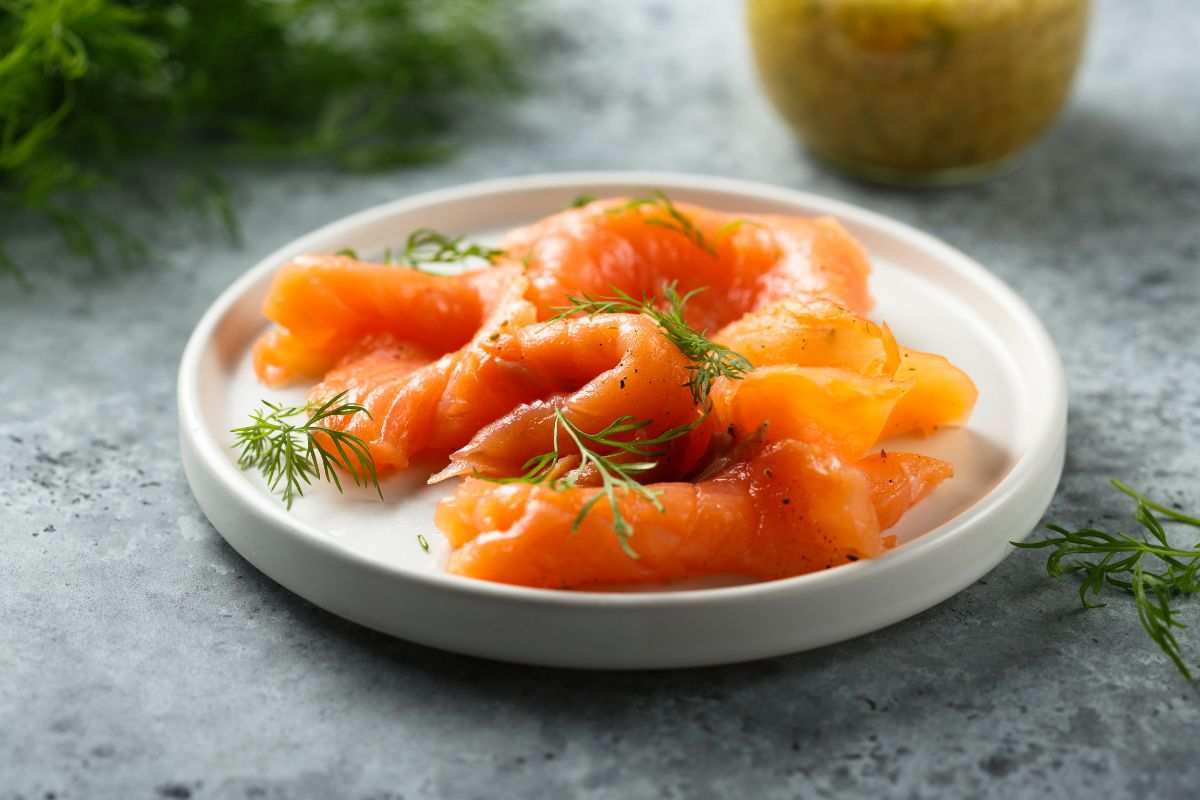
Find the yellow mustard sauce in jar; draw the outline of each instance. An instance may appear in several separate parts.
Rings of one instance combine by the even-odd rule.
[[[905,183],[958,182],[991,172],[1044,132],[1064,105],[1082,52],[1090,8],[1090,0],[747,0],[748,21],[757,64],[769,98],[815,155],[868,179]]]

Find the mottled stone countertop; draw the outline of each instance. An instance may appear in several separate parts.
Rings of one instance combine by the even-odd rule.
[[[448,163],[366,178],[308,169],[240,172],[233,189],[248,243],[238,249],[185,215],[127,211],[164,257],[152,268],[89,277],[48,230],[7,225],[3,244],[24,264],[43,264],[29,293],[0,282],[0,533],[0,798],[485,798],[1084,797],[1195,797],[1200,790],[1200,697],[1145,638],[1127,602],[1080,614],[1072,586],[1048,582],[1039,557],[1017,553],[959,596],[885,631],[814,652],[732,667],[657,673],[599,674],[516,667],[449,655],[372,633],[315,608],[266,579],[221,541],[190,496],[178,458],[174,375],[186,335],[215,295],[259,257],[323,222],[400,195],[481,178],[553,170],[612,168],[669,169],[765,180],[859,203],[933,232],[981,260],[1028,300],[1055,336],[1069,372],[1071,412],[1067,468],[1049,516],[1067,523],[1116,520],[1127,508],[1105,483],[1116,475],[1172,501],[1200,507],[1200,70],[1200,12],[1190,0],[1099,1],[1093,35],[1076,96],[1059,126],[1008,176],[966,190],[914,193],[861,186],[820,169],[801,153],[758,92],[748,56],[738,2],[543,3],[531,46],[541,66],[532,91],[486,124],[473,125],[461,154]],[[1200,636],[1184,631],[1184,647],[1200,663]],[[1184,614],[1200,628],[1200,606],[1190,603]]]

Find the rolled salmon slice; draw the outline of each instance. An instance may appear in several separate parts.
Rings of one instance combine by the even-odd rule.
[[[524,265],[531,282],[530,296],[542,318],[552,317],[571,295],[611,296],[615,288],[636,297],[661,296],[668,285],[677,284],[681,292],[704,288],[688,305],[685,317],[697,329],[713,331],[749,312],[786,297],[829,300],[861,313],[872,307],[867,282],[870,268],[864,251],[834,219],[726,213],[691,205],[614,199],[594,202],[583,208],[565,211],[510,233],[504,242],[507,257]]]
[[[504,394],[507,385],[486,386],[482,373],[492,360],[483,345],[534,321],[537,312],[523,297],[528,285],[522,277],[509,273],[508,283],[488,298],[489,314],[466,345],[451,353],[432,357],[409,344],[368,336],[349,352],[346,363],[332,371],[310,391],[310,397],[318,402],[345,391],[348,401],[362,404],[369,413],[329,419],[328,426],[360,436],[369,446],[377,469],[382,472],[407,467],[414,458],[428,454],[444,455],[466,443],[477,429],[523,400],[525,395]],[[474,405],[463,405],[463,398],[473,397]]]
[[[259,379],[269,386],[281,386],[300,380],[318,379],[361,349],[363,341],[376,336],[409,345],[435,357],[460,349],[477,333],[514,277],[520,274],[520,266],[477,269],[454,275],[434,275],[403,266],[371,263],[344,256],[301,256],[277,271],[263,306],[264,314],[277,325],[260,337],[253,350],[254,365]]]
[[[381,470],[405,466],[420,454],[443,455],[455,450],[450,466],[434,477],[435,481],[462,474],[516,475],[528,459],[553,449],[557,410],[584,431],[596,432],[617,418],[629,416],[650,421],[631,436],[644,439],[695,421],[698,415],[686,384],[690,375],[687,360],[649,317],[627,314],[603,315],[529,324],[532,311],[514,288],[512,303],[504,304],[468,346],[409,373],[375,354],[334,372],[312,394],[322,398],[348,389],[349,399],[362,402],[371,414],[340,418],[330,422],[366,440]],[[682,441],[661,451],[668,464],[678,459]],[[567,454],[574,449],[569,437],[559,435],[560,450]]]
[[[688,387],[689,362],[649,317],[631,314],[602,314],[531,325],[481,344],[490,360],[481,367],[479,384],[457,401],[466,409],[476,405],[475,390],[522,398],[509,412],[481,428],[465,446],[452,455],[450,465],[430,481],[474,473],[497,476],[520,475],[527,459],[555,449],[556,410],[585,432],[595,433],[622,416],[650,420],[634,437],[646,439],[697,420],[698,414]],[[558,431],[559,450],[566,453],[577,451],[568,436]]]
[[[629,557],[613,532],[611,513],[605,501],[596,505],[573,532],[580,508],[598,491],[595,487],[558,490],[525,484],[498,485],[475,479],[465,480],[455,496],[440,503],[435,520],[454,548],[446,565],[450,573],[499,582],[546,588],[579,588],[666,582],[703,576],[738,575],[761,580],[789,577],[880,554],[886,547],[879,520],[896,518],[906,500],[917,500],[948,473],[930,459],[910,462],[908,454],[887,454],[892,466],[863,469],[817,447],[799,441],[774,442],[747,461],[736,463],[718,476],[698,483],[662,483],[653,485],[664,511],[637,495],[619,493],[619,508],[635,530],[630,542],[638,558]],[[906,494],[892,489],[887,480],[921,481],[921,489]],[[915,464],[907,473],[899,466],[907,463]]]

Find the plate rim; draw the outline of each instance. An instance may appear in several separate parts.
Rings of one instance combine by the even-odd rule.
[[[1042,321],[1016,292],[973,258],[938,238],[911,225],[851,203],[810,192],[741,179],[664,171],[578,171],[541,173],[476,181],[403,196],[347,215],[293,239],[259,260],[218,295],[195,325],[179,362],[177,393],[180,432],[207,472],[251,512],[304,539],[304,544],[388,578],[425,584],[438,590],[492,598],[581,607],[676,607],[744,600],[760,595],[793,590],[818,591],[832,584],[870,580],[873,574],[900,568],[907,562],[921,559],[1004,510],[1011,497],[1036,478],[1045,461],[1055,458],[1066,428],[1068,387],[1061,357]],[[836,217],[874,227],[889,236],[931,252],[983,287],[1030,334],[1049,376],[1031,449],[1021,454],[1006,476],[963,512],[881,556],[794,577],[723,587],[674,590],[611,592],[536,588],[482,581],[441,572],[420,572],[369,558],[286,511],[241,478],[235,466],[206,432],[200,409],[200,364],[209,341],[223,318],[248,289],[289,258],[309,248],[309,243],[425,206],[533,190],[566,189],[585,186],[627,187],[631,185],[702,191],[723,191],[819,208]],[[1023,539],[1032,531],[1015,531],[1013,539]]]

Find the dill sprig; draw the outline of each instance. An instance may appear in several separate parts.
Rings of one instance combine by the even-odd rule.
[[[573,521],[572,532],[577,531],[588,513],[602,500],[607,499],[611,511],[613,529],[624,552],[632,558],[639,558],[629,541],[634,533],[633,527],[621,512],[618,500],[618,490],[635,493],[649,501],[660,513],[666,511],[658,498],[661,492],[641,484],[636,477],[653,469],[664,452],[661,446],[688,433],[699,421],[672,428],[652,438],[627,438],[653,423],[648,419],[638,420],[631,416],[620,416],[595,433],[586,432],[565,416],[561,410],[556,410],[552,451],[530,458],[522,467],[523,474],[513,477],[480,477],[496,483],[524,483],[547,486],[557,492],[576,487],[584,476],[596,475],[601,483],[600,490],[585,502]],[[577,454],[580,463],[560,475],[563,459]],[[565,433],[578,452],[563,451],[560,445],[560,433]]]
[[[648,196],[636,198],[607,210],[608,214],[616,214],[631,210],[649,207],[661,210],[665,216],[659,217],[650,216],[642,218],[645,224],[664,228],[676,231],[692,242],[699,248],[713,257],[717,256],[716,250],[707,240],[691,218],[679,210],[665,193],[660,190],[656,190]]]
[[[691,374],[688,385],[695,403],[700,406],[706,402],[714,382],[719,376],[737,380],[753,369],[751,362],[736,351],[712,341],[687,323],[684,317],[684,309],[688,301],[707,287],[696,288],[681,296],[673,282],[664,288],[664,293],[667,309],[661,309],[659,300],[649,295],[639,301],[614,286],[614,297],[594,298],[587,295],[568,296],[569,305],[560,308],[560,312],[552,321],[578,313],[590,315],[605,313],[643,313],[658,323],[668,338],[691,363],[689,367]]]
[[[314,402],[301,406],[286,406],[263,400],[263,407],[251,412],[251,424],[230,430],[236,437],[233,447],[239,450],[238,465],[243,470],[256,469],[263,475],[271,492],[279,492],[289,510],[297,497],[303,496],[303,487],[322,477],[333,484],[339,492],[344,491],[336,467],[345,470],[358,487],[373,484],[382,501],[382,494],[374,462],[367,444],[360,437],[320,424],[331,418],[349,416],[359,413],[371,415],[361,404],[342,402],[347,393],[343,392],[322,402]],[[335,452],[317,442],[317,437],[324,434]],[[287,420],[304,414],[304,421],[298,425]]]
[[[467,242],[464,236],[451,237],[429,228],[420,228],[413,231],[407,238],[403,247],[398,249],[386,248],[381,257],[382,263],[404,265],[420,270],[424,265],[439,264],[460,264],[473,259],[480,259],[491,263],[504,254],[503,250]],[[359,254],[355,248],[345,247],[335,251],[336,255],[359,259]]]
[[[443,264],[460,263],[473,258],[481,259],[490,263],[504,254],[503,250],[472,243],[465,243],[465,236],[451,237],[429,228],[421,228],[412,232],[408,237],[403,248],[397,255],[397,261],[413,266],[425,264]],[[392,263],[390,251],[386,257],[387,262]]]
[[[1054,578],[1076,574],[1082,577],[1078,592],[1080,601],[1085,610],[1106,605],[1096,601],[1106,586],[1132,596],[1140,623],[1147,634],[1162,650],[1188,680],[1192,680],[1192,673],[1183,657],[1175,630],[1185,627],[1172,604],[1173,598],[1200,593],[1200,548],[1191,549],[1176,547],[1169,542],[1163,519],[1200,528],[1200,518],[1187,515],[1152,501],[1119,480],[1112,480],[1112,486],[1135,501],[1134,519],[1146,531],[1139,538],[1123,532],[1112,533],[1088,527],[1072,531],[1057,525],[1047,526],[1055,535],[1036,542],[1013,542],[1016,547],[1027,549],[1053,548],[1046,562],[1047,573]]]

